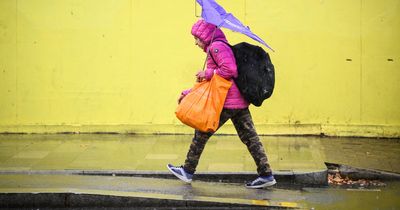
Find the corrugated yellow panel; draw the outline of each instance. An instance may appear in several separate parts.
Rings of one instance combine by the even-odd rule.
[[[176,100],[182,90],[193,86],[196,72],[202,68],[206,54],[195,46],[190,30],[200,12],[200,7],[195,5],[195,1],[177,0],[173,2],[157,0],[89,0],[85,1],[73,0],[40,0],[30,1],[2,0],[0,7],[0,132],[19,132],[98,131],[104,129],[110,132],[159,132],[163,133],[188,132],[175,117]],[[227,11],[231,12],[275,49],[275,53],[268,51],[276,68],[276,88],[272,97],[259,108],[251,107],[254,121],[261,134],[349,134],[369,136],[398,136],[400,122],[399,99],[399,73],[400,46],[397,40],[400,34],[400,3],[396,0],[347,1],[343,0],[297,1],[265,0],[219,0]],[[232,44],[244,41],[257,44],[246,36],[223,29]],[[232,125],[219,130],[223,133],[236,133]]]
[[[400,2],[396,0],[386,0],[384,1],[363,1],[362,10],[362,44],[361,48],[362,54],[362,74],[360,75],[362,82],[362,91],[360,96],[361,100],[362,122],[377,125],[400,125],[400,102],[399,98],[400,94],[400,42],[398,41],[400,36]]]

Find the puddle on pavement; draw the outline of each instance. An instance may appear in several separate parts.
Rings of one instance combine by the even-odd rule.
[[[386,187],[372,188],[351,188],[337,187],[315,188],[303,188],[302,195],[306,198],[300,202],[306,209],[336,209],[334,210],[343,209],[361,210],[370,209],[400,209],[400,182],[386,182]]]

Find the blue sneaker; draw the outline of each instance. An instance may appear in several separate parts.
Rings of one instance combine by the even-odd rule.
[[[182,166],[178,167],[176,167],[170,164],[168,164],[167,167],[170,171],[172,173],[177,177],[183,181],[187,183],[191,183],[193,175],[193,174],[188,173],[184,170]]]
[[[249,188],[256,189],[271,186],[275,184],[276,184],[276,180],[274,179],[273,175],[269,175],[271,176],[261,176],[256,179],[253,181],[246,184],[246,188]]]

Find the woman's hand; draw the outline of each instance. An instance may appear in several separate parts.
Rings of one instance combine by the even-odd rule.
[[[205,78],[205,71],[200,71],[196,74],[197,82],[200,82],[204,80]]]

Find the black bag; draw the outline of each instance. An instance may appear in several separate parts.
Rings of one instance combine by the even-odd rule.
[[[234,80],[244,98],[250,103],[254,104],[256,106],[261,106],[264,100],[268,98],[272,95],[274,87],[275,79],[274,67],[267,52],[264,51],[261,47],[257,46],[244,42],[232,46],[224,41],[218,40],[214,40],[223,42],[229,46],[232,50],[234,54],[236,61],[238,73],[238,77]],[[215,64],[216,63],[213,57],[211,56]]]

